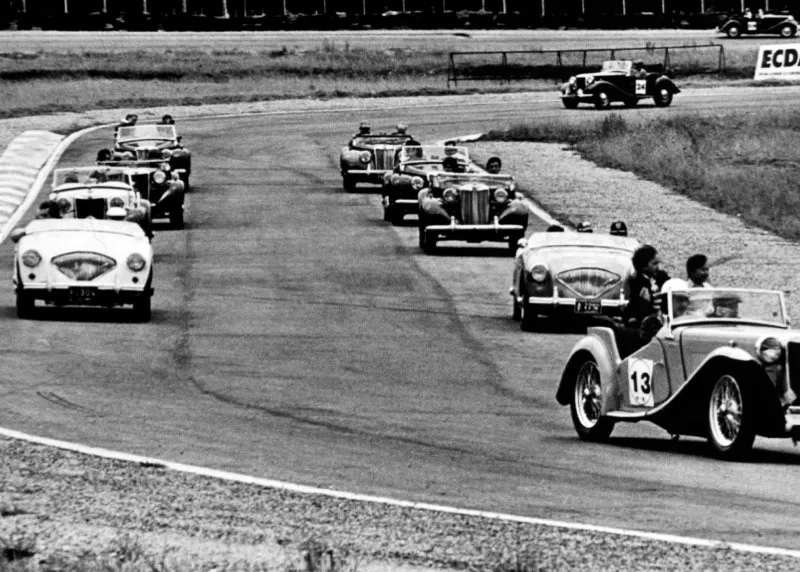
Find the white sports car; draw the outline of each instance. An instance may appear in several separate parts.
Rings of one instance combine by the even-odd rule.
[[[110,307],[130,304],[139,321],[149,321],[151,314],[151,299],[153,292],[153,251],[147,236],[137,223],[86,218],[82,219],[43,219],[31,221],[24,229],[15,230],[10,237],[16,242],[13,281],[15,287],[18,318],[32,317],[36,299],[58,306],[69,305]]]

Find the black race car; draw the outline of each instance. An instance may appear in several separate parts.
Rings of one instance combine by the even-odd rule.
[[[722,25],[716,28],[716,33],[723,33],[732,38],[737,38],[743,35],[774,34],[784,38],[789,38],[796,35],[798,28],[798,23],[792,15],[786,14],[758,14],[754,17],[750,12],[729,17]]]

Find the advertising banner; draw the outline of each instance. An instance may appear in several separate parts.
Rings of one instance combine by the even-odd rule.
[[[764,45],[760,46],[755,71],[754,80],[778,79],[789,80],[800,80],[800,44],[779,44],[775,45]]]

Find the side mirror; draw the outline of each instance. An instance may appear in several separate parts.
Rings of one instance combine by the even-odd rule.
[[[10,239],[15,243],[17,243],[26,233],[24,228],[15,228],[10,234]]]

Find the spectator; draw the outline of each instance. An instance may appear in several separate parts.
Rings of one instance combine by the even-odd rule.
[[[696,254],[691,256],[687,259],[686,266],[688,281],[687,283],[689,288],[711,288],[712,286],[708,283],[709,271],[707,257],[702,254]]]
[[[501,170],[502,166],[502,162],[500,158],[495,156],[489,159],[486,164],[486,171],[491,174],[499,174]]]

